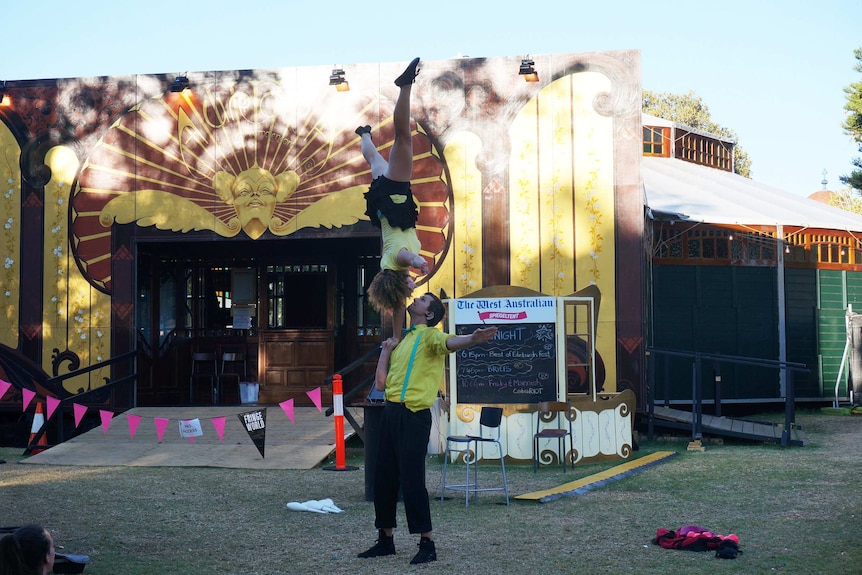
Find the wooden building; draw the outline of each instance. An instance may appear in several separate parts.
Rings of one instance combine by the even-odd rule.
[[[649,342],[656,348],[804,364],[809,371],[792,374],[796,401],[822,402],[836,399],[848,399],[848,369],[840,370],[846,341],[845,316],[849,306],[859,310],[862,275],[862,216],[776,189],[732,173],[733,142],[644,114],[644,156],[641,167],[647,206],[646,243],[649,247],[647,280],[649,304]],[[779,401],[787,395],[788,374],[777,369],[726,361],[722,367],[708,361],[702,365],[705,402],[714,400],[713,370],[720,370],[721,402],[747,404]],[[669,400],[673,403],[691,403],[691,358],[671,358],[668,371],[659,370],[669,382]]]
[[[381,318],[368,306],[364,290],[379,267],[380,235],[366,217],[363,194],[371,180],[354,128],[368,124],[380,152],[387,155],[393,135],[390,115],[398,91],[392,81],[407,63],[382,62],[344,66],[197,72],[178,78],[162,74],[6,82],[0,112],[0,215],[2,219],[0,289],[6,316],[0,330],[0,377],[14,384],[0,404],[20,414],[20,388],[28,387],[66,399],[101,387],[116,368],[101,363],[138,351],[133,405],[174,405],[237,400],[235,385],[216,398],[191,377],[197,368],[220,371],[223,353],[235,354],[242,378],[259,383],[259,402],[308,401],[304,392],[323,385],[328,376],[375,350],[383,334]],[[645,398],[647,337],[659,345],[797,360],[816,368],[802,387],[805,397],[827,398],[834,364],[826,340],[838,337],[841,306],[857,296],[860,217],[822,212],[811,222],[777,211],[789,198],[763,200],[764,187],[732,174],[732,143],[679,126],[642,119],[639,52],[614,52],[423,61],[413,92],[414,192],[421,209],[417,227],[431,272],[417,279],[418,289],[460,297],[494,286],[516,286],[559,298],[594,284],[602,294],[596,331],[597,385],[605,392],[633,390],[641,410]],[[760,216],[774,210],[774,219],[721,217],[688,209],[712,193],[733,204],[739,209],[761,200]],[[752,384],[743,372],[736,378],[739,400],[775,396],[772,383]],[[371,372],[373,362],[345,377],[346,389],[357,387]],[[192,362],[197,353],[215,354],[215,365]],[[817,211],[807,206],[794,211],[795,216]]]
[[[321,386],[327,377],[376,348],[382,336],[381,320],[365,300],[365,289],[379,266],[380,234],[365,218],[363,193],[371,181],[354,128],[369,124],[377,147],[386,156],[393,136],[390,114],[398,89],[392,84],[406,63],[352,64],[339,71],[323,67],[198,72],[179,78],[163,75],[9,81],[0,114],[0,168],[5,187],[0,209],[6,227],[0,241],[6,260],[0,279],[7,320],[0,330],[3,378],[65,398],[101,387],[113,368],[83,369],[139,350],[133,402],[139,405],[181,405],[211,401],[208,388],[189,378],[198,368],[218,371],[223,353],[241,354],[248,381],[259,381],[259,402],[306,401],[305,391]],[[603,292],[597,344],[603,367],[601,386],[606,391],[629,388],[639,394],[643,381],[643,209],[640,176],[640,65],[637,51],[580,54],[423,61],[413,92],[414,193],[421,208],[417,228],[431,272],[417,279],[418,289],[459,297],[489,286],[519,286],[552,296],[565,296],[592,284]],[[371,370],[370,365],[345,377],[346,388],[356,387]],[[191,362],[198,353],[215,353],[216,366]],[[3,402],[20,408],[19,397],[8,393]],[[82,372],[59,383],[52,376]],[[532,65],[538,76],[519,73]]]

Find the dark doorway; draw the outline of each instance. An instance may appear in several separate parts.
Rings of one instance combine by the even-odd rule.
[[[380,343],[380,316],[366,304],[365,289],[379,266],[379,237],[340,239],[202,242],[138,242],[137,251],[136,335],[143,359],[139,362],[138,405],[185,405],[216,401],[204,386],[190,385],[192,353],[211,353],[218,359],[226,353],[241,353],[246,359],[244,378],[260,383],[260,403],[276,403],[293,397],[299,405],[309,401],[304,392],[317,387],[340,366],[348,364]],[[238,378],[232,378],[218,398],[218,403],[239,403]],[[372,364],[345,378],[345,390],[361,384],[374,370]],[[218,372],[222,365],[217,361],[212,369]]]

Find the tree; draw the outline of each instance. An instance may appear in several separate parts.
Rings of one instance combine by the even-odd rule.
[[[831,193],[829,197],[829,205],[858,214],[862,214],[862,197],[859,192],[854,190],[850,187],[846,187],[837,191]]]
[[[862,80],[844,88],[847,101],[844,108],[848,113],[843,124],[844,132],[851,136],[859,146],[859,151],[862,152]],[[854,158],[851,163],[856,167],[849,175],[840,176],[840,181],[854,190],[858,193],[862,193],[862,158]],[[855,71],[862,73],[862,48],[858,48],[853,52],[857,61],[854,67]]]
[[[737,135],[734,131],[712,121],[708,108],[694,91],[689,91],[685,94],[659,93],[643,90],[642,112],[706,132],[737,141]],[[745,177],[750,177],[752,163],[746,151],[736,144],[735,151],[734,172]]]

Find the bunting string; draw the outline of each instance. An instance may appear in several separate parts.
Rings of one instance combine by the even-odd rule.
[[[264,451],[266,408],[232,414],[237,416],[263,457]],[[129,437],[134,439],[143,419],[153,420],[159,444],[162,440],[172,418],[160,417],[146,417],[135,414],[126,413]],[[188,439],[190,443],[194,443],[194,438],[203,436],[204,432],[199,418],[180,418],[173,420],[178,422],[178,428],[180,436]],[[225,428],[228,416],[220,415],[209,419],[220,441],[224,440]],[[115,415],[112,410],[98,409],[103,434],[107,435]],[[77,429],[89,409],[86,405],[72,402],[75,429]],[[291,422],[295,424],[294,399],[290,398],[278,404],[284,414]],[[319,412],[322,414],[321,387],[305,392]],[[47,410],[45,425],[49,421],[61,403],[59,399],[52,397],[46,397]],[[22,392],[22,412],[26,412],[29,405],[36,396],[36,392],[24,388]],[[0,379],[0,399],[2,399],[11,387],[11,383]]]

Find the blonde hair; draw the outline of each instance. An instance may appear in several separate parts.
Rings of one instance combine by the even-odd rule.
[[[369,301],[374,308],[379,311],[391,311],[397,308],[404,306],[407,299],[412,294],[412,290],[409,286],[407,282],[408,277],[407,272],[384,269],[376,274],[368,288],[367,294]]]

